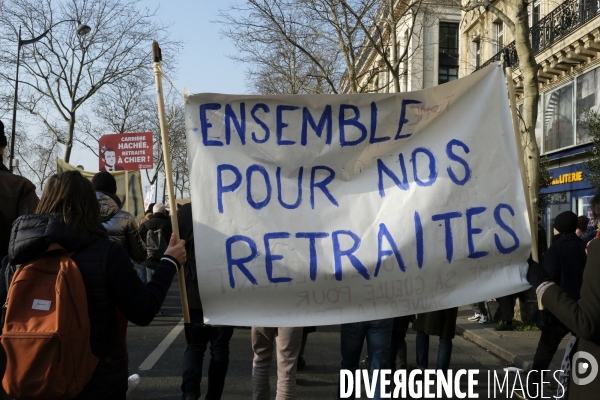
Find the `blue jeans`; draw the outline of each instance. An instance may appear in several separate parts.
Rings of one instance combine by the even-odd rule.
[[[146,284],[150,282],[152,279],[153,273],[154,275],[154,270],[148,267],[146,267]]]
[[[418,368],[423,369],[428,369],[429,343],[430,336],[420,331],[417,331],[416,340],[416,355]],[[444,338],[440,337],[439,342],[437,361],[436,365],[436,369],[446,372],[449,368],[452,350],[452,339]]]
[[[183,358],[183,369],[181,389],[183,394],[183,399],[191,395],[197,398],[200,396],[200,384],[202,376],[203,356],[210,341],[210,347],[211,358],[208,372],[208,387],[205,399],[210,400],[216,400],[221,398],[223,392],[229,361],[229,343],[233,333],[233,327],[217,327],[205,326],[203,323],[202,311],[193,309],[190,309],[190,316],[192,327],[191,340],[186,349]]]
[[[390,353],[393,326],[394,322],[393,318],[345,324],[341,324],[341,369],[347,369],[353,372],[359,368],[360,357],[365,337],[367,341],[367,348],[370,365],[370,372],[372,377],[374,369],[389,369]],[[376,385],[375,396],[373,399],[380,399],[380,386],[378,380]],[[339,396],[339,387],[337,396]]]
[[[142,265],[139,265],[139,276],[143,283],[145,284],[147,283],[146,274],[146,266]]]

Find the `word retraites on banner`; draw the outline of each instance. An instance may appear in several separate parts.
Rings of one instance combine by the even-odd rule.
[[[99,142],[99,171],[113,171],[151,169],[154,167],[153,146],[153,136],[151,132],[141,132],[137,133],[107,134],[100,137]]]
[[[465,78],[423,91],[394,94],[247,96],[200,94],[187,97],[186,118],[196,252],[200,291],[206,323],[253,326],[292,326],[325,325],[379,319],[443,309],[521,291],[529,287],[524,278],[531,245],[531,238],[503,72],[495,65]]]

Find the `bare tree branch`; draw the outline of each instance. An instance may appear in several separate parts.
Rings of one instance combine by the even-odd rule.
[[[140,0],[5,0],[2,9],[11,11],[0,12],[0,43],[5,51],[0,56],[0,86],[13,86],[16,56],[14,42],[20,25],[23,30],[22,38],[26,39],[36,37],[49,27],[54,26],[46,37],[36,43],[24,46],[22,51],[20,83],[29,89],[27,95],[30,101],[28,105],[20,100],[19,105],[37,116],[45,127],[50,130],[57,126],[66,125],[64,129],[52,132],[55,138],[64,146],[64,158],[68,163],[77,132],[76,127],[78,114],[85,103],[104,89],[116,84],[129,77],[139,77],[138,71],[144,70],[149,73],[151,67],[150,42],[155,39],[160,42],[165,60],[172,60],[179,43],[168,38],[168,27],[155,21],[156,11],[141,7]],[[59,20],[82,20],[93,28],[87,36],[76,36],[74,23],[67,22],[52,26]]]

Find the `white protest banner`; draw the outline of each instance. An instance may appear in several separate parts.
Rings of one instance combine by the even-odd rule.
[[[499,66],[491,66],[465,78],[422,91],[396,94],[248,96],[200,94],[187,97],[186,114],[197,269],[206,323],[251,326],[292,326],[325,325],[378,319],[444,309],[521,291],[529,287],[524,278],[531,239],[503,71]]]
[[[154,190],[154,185],[146,185],[148,186],[144,186],[144,209],[147,210],[147,207],[153,202]]]

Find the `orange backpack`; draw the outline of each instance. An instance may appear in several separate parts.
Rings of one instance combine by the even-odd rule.
[[[0,339],[7,353],[7,367],[2,383],[5,390],[10,398],[22,400],[33,399],[59,400],[72,398],[79,394],[90,380],[98,362],[98,358],[92,354],[90,343],[90,325],[85,287],[79,268],[66,251],[57,245],[52,245],[45,254],[16,269],[7,297],[3,332]],[[63,250],[59,252],[51,250]]]

